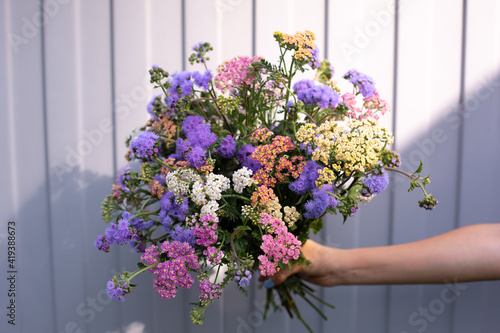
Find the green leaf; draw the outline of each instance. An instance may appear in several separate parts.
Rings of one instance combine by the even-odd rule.
[[[417,174],[421,173],[423,165],[421,159],[420,162],[419,166],[415,172],[412,174]]]
[[[314,234],[315,234],[322,229],[323,225],[322,218],[317,218],[311,222],[310,227],[312,230]]]
[[[137,265],[139,269],[143,269],[144,268],[148,266],[142,262],[138,262]]]

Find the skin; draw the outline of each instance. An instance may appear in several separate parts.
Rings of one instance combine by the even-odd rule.
[[[312,263],[308,266],[294,265],[291,270],[287,269],[276,273],[272,278],[276,285],[282,282],[290,275],[297,273],[305,280],[320,286],[381,284],[437,284],[452,281],[462,282],[500,279],[500,224],[477,224],[456,229],[437,236],[405,244],[344,250],[324,246],[311,240],[306,241],[302,248],[302,253]]]

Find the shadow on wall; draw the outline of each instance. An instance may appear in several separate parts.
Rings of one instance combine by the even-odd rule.
[[[124,303],[111,301],[105,293],[106,281],[113,275],[123,270],[133,270],[138,260],[127,247],[113,248],[109,254],[99,253],[92,244],[98,235],[103,233],[106,226],[100,215],[100,203],[109,192],[115,177],[101,176],[89,171],[82,171],[76,167],[64,174],[63,182],[55,178],[51,188],[51,221],[47,221],[47,227],[51,229],[52,251],[52,272],[45,263],[36,262],[36,258],[26,256],[23,260],[23,271],[26,280],[22,284],[26,294],[35,293],[37,286],[31,286],[33,277],[42,271],[46,281],[53,280],[53,298],[51,302],[35,301],[42,310],[36,320],[40,327],[51,327],[51,321],[55,320],[56,332],[120,332],[135,333],[158,330],[168,321],[175,322],[176,329],[193,331],[205,329],[219,320],[213,318],[203,327],[191,326],[188,316],[190,303],[197,291],[180,293],[175,300],[163,301],[154,291],[151,283],[152,277],[145,274],[138,279],[138,286]],[[406,191],[408,184],[406,178],[393,176],[395,209],[395,221],[405,221],[394,225],[395,242],[411,241],[413,237],[425,237],[450,230],[458,226],[482,222],[497,222],[495,209],[498,199],[497,190],[500,186],[499,177],[484,178],[495,174],[496,166],[500,165],[500,150],[497,145],[500,141],[500,74],[493,79],[473,88],[462,104],[453,108],[438,122],[434,124],[423,134],[413,140],[414,144],[402,150],[403,169],[411,172],[417,167],[419,159],[424,162],[424,172],[430,172],[432,182],[428,189],[440,199],[439,207],[430,214],[416,207],[416,195],[397,195]],[[36,253],[38,247],[47,247],[46,242],[31,235],[23,245],[28,245],[25,252]],[[255,310],[251,304],[253,299],[230,293],[248,305],[240,307],[248,312]],[[239,328],[238,314],[233,310],[234,317],[224,319],[227,327]],[[279,315],[276,322],[258,324],[264,329],[270,325],[275,327],[284,319]],[[214,304],[211,316],[216,317],[216,312],[230,310]],[[42,188],[28,203],[47,194]],[[341,325],[343,321],[332,320],[328,325]],[[414,215],[405,213],[409,210],[418,212]],[[246,318],[248,314],[242,313],[240,317]],[[415,300],[425,305],[425,300]],[[28,205],[23,209],[33,209]],[[343,301],[336,299],[337,305]],[[234,301],[227,299],[229,305]]]

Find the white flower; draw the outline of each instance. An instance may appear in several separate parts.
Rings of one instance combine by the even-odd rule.
[[[219,208],[219,204],[215,200],[211,200],[205,205],[201,208],[200,212],[200,216],[210,215],[217,216],[216,212]]]
[[[243,192],[244,188],[252,184],[253,182],[252,175],[253,171],[245,167],[242,167],[242,168],[234,172],[232,178],[235,192],[240,193],[240,194]]]

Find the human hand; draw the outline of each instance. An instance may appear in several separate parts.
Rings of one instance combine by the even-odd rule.
[[[324,246],[312,240],[308,239],[303,245],[301,250],[304,257],[311,263],[306,266],[304,265],[294,264],[291,269],[282,269],[270,278],[273,283],[267,283],[267,286],[277,285],[285,281],[290,275],[297,274],[304,280],[320,286],[334,286],[340,284],[339,275],[339,271],[335,262],[335,258],[339,255],[342,250]]]

